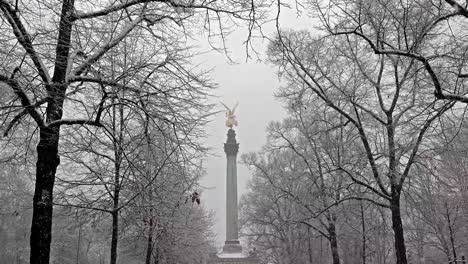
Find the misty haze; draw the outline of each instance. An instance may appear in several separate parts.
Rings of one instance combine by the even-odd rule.
[[[468,0],[157,0],[0,0],[0,264],[425,264],[468,264],[468,28]]]

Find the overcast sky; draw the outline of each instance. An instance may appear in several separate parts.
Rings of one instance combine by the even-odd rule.
[[[219,86],[214,95],[220,96],[212,102],[218,104],[218,110],[225,110],[218,102],[221,101],[231,108],[238,101],[239,105],[235,112],[240,126],[235,128],[237,136],[237,140],[240,144],[238,159],[238,198],[246,191],[246,185],[251,176],[247,168],[239,163],[240,156],[244,153],[260,150],[266,139],[266,126],[271,121],[279,121],[285,116],[285,112],[280,103],[273,96],[280,86],[279,80],[274,66],[265,62],[259,62],[258,59],[246,61],[245,47],[241,44],[245,40],[246,32],[242,30],[238,30],[231,35],[226,43],[231,52],[232,57],[236,63],[230,63],[226,56],[220,53],[212,52],[199,56],[197,59],[205,69],[213,68],[212,78]],[[206,161],[205,166],[207,173],[201,183],[206,188],[203,192],[202,199],[204,206],[216,212],[216,223],[214,230],[217,234],[218,246],[222,246],[225,239],[225,192],[226,170],[226,159],[223,149],[223,144],[226,140],[227,128],[225,124],[225,116],[224,112],[214,117],[212,123],[206,128],[209,136],[206,142],[216,156],[210,156]],[[285,27],[304,28],[311,29],[311,20],[298,18],[294,11],[282,11],[281,25]],[[265,52],[268,44],[268,40],[255,42],[255,47],[259,52],[262,59],[265,59]],[[269,37],[273,36],[275,31],[274,24],[265,27],[265,34]]]

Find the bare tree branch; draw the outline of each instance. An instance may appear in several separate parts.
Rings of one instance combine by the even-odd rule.
[[[31,101],[22,89],[17,81],[2,75],[0,75],[0,81],[3,82],[13,89],[14,93],[18,96],[21,102],[21,104],[27,109],[25,109],[31,116],[40,128],[44,128],[45,126],[44,120],[40,113],[35,109],[35,104],[31,104]],[[22,115],[20,113],[20,116],[14,119],[15,122],[12,121],[13,124],[21,119]],[[4,136],[8,135],[9,130],[10,129],[6,130]],[[8,126],[11,128],[12,125]]]

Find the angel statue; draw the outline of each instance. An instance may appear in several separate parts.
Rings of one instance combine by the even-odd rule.
[[[226,115],[227,119],[226,122],[226,126],[230,128],[231,128],[234,126],[238,126],[238,123],[236,119],[235,112],[236,109],[238,105],[238,102],[236,103],[232,109],[232,110],[224,104],[225,103],[220,102],[227,110]]]

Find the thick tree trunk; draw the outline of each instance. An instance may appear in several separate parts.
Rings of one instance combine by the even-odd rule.
[[[38,159],[36,165],[36,176],[35,191],[33,199],[33,212],[31,228],[30,245],[31,250],[30,255],[30,264],[48,264],[50,256],[51,233],[52,225],[53,203],[53,190],[56,170],[59,163],[58,150],[59,130],[46,128],[40,130],[40,140],[37,146],[37,151]]]
[[[396,264],[407,264],[406,249],[404,236],[404,232],[402,223],[400,205],[399,196],[395,197],[395,195],[391,201],[392,224],[392,226],[394,233],[394,243],[396,256],[397,260]]]
[[[335,225],[336,217],[334,216],[333,215],[329,221],[329,225],[328,228],[330,247],[332,256],[333,264],[340,264],[340,260],[338,248],[338,242],[336,232],[336,227]]]

